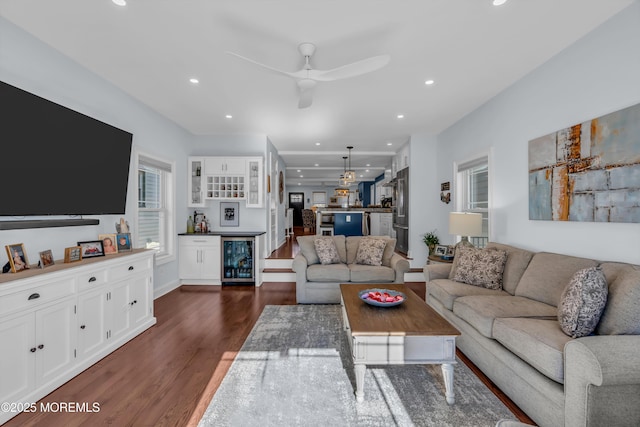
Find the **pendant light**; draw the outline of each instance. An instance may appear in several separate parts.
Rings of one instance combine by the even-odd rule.
[[[345,182],[354,183],[356,180],[356,176],[355,171],[351,169],[351,150],[355,147],[351,146],[346,147],[349,151],[349,170],[345,170],[344,177]]]
[[[335,191],[334,195],[338,197],[342,197],[350,195],[349,194],[349,189],[348,187],[350,183],[349,182],[345,180],[345,174],[341,174],[339,180],[339,186],[341,187],[336,188]],[[346,165],[347,156],[343,156],[344,165],[344,169],[346,175]]]

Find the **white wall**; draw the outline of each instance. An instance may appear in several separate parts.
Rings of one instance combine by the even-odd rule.
[[[127,131],[133,133],[133,148],[169,161],[176,160],[176,185],[178,189],[186,189],[186,160],[192,136],[180,127],[162,117],[109,83],[0,17],[0,80]],[[24,243],[31,263],[37,261],[39,251],[52,249],[55,259],[61,259],[64,255],[64,248],[75,245],[77,241],[94,240],[101,233],[115,232],[115,223],[121,216],[96,216],[100,221],[99,226],[90,226],[0,231],[0,248],[7,244]],[[155,271],[154,290],[170,288],[177,285],[177,260],[157,267]],[[125,218],[134,226],[133,210],[137,196],[136,168],[132,166],[130,175]],[[177,232],[186,220],[186,191],[176,191],[176,220]],[[4,265],[5,255],[0,254],[0,262]],[[1,203],[8,203],[11,198],[5,198]],[[4,217],[0,220],[11,220],[16,218]]]
[[[480,153],[492,150],[490,177],[492,187],[491,240],[531,249],[570,254],[601,259],[640,263],[640,224],[534,221],[528,220],[528,140],[636,104],[640,101],[640,3],[636,2],[625,10],[528,75],[508,89],[439,135],[438,181],[453,181],[452,165],[454,161],[462,161]],[[434,223],[439,229],[446,230],[446,212],[438,208],[439,220]],[[431,199],[436,200],[436,193],[439,189],[433,188]],[[423,228],[427,229],[432,226],[429,222]]]

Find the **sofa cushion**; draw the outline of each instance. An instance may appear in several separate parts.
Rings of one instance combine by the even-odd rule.
[[[459,297],[463,296],[480,295],[497,295],[508,296],[510,295],[502,290],[493,290],[477,286],[470,285],[463,283],[447,279],[437,279],[430,281],[427,285],[427,296],[435,299],[442,303],[448,310],[452,310],[454,301]]]
[[[563,353],[564,345],[572,339],[561,331],[558,321],[550,320],[523,318],[499,318],[494,321],[493,328],[493,337],[504,346],[547,377],[559,383],[564,384],[564,366]]]
[[[350,270],[346,264],[333,264],[327,265],[316,264],[308,266],[307,270],[307,280],[311,282],[346,282],[350,281]]]
[[[607,262],[600,265],[609,283],[608,288],[608,300],[601,318],[596,330],[596,333],[600,335],[622,335],[627,334],[640,335],[640,266],[630,264]]]
[[[522,276],[533,256],[534,252],[514,247],[509,245],[492,242],[487,244],[487,248],[494,248],[506,251],[507,253],[507,259],[504,268],[503,275],[502,288],[509,293],[513,295],[518,284]]]
[[[395,279],[395,272],[392,268],[383,266],[373,266],[357,264],[350,264],[349,266],[351,282],[393,282]]]
[[[382,239],[370,238],[362,238],[359,243],[355,261],[355,264],[358,264],[374,266],[381,266],[384,250],[386,246],[386,241]]]
[[[384,251],[382,259],[382,265],[389,267],[391,266],[391,259],[395,251],[396,240],[387,236],[348,236],[346,239],[346,264],[353,264],[355,261],[360,241],[365,238],[369,238],[382,239],[386,241],[386,245]]]
[[[324,265],[340,263],[340,260],[334,240],[330,237],[319,237],[314,240],[314,244],[316,252],[321,264]]]
[[[563,332],[573,338],[583,337],[589,335],[595,330],[607,302],[608,285],[602,270],[597,267],[591,267],[577,271],[562,294],[558,310],[558,321]]]
[[[558,306],[563,291],[576,271],[585,268],[597,266],[597,261],[589,259],[551,253],[541,252],[534,255],[522,277],[516,289],[515,295],[525,297],[551,305]]]
[[[308,265],[319,264],[320,262],[315,249],[315,245],[314,241],[318,237],[314,235],[309,235],[307,236],[299,236],[296,238],[302,254],[307,260]],[[341,235],[331,236],[336,246],[341,262],[346,264],[346,251],[345,236]]]
[[[507,257],[506,251],[492,248],[488,249],[481,249],[461,246],[458,250],[457,258],[459,257],[455,274],[453,280],[472,285],[485,287],[485,288],[497,290],[502,288],[502,278],[504,267]]]
[[[470,296],[460,297],[456,299],[453,305],[453,312],[459,317],[464,320],[486,337],[493,338],[492,334],[493,322],[495,318],[504,318],[509,317],[516,318],[521,317],[547,319],[557,319],[557,311],[555,307],[531,299],[515,296],[479,295],[477,296]]]

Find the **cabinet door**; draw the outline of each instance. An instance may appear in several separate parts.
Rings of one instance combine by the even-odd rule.
[[[208,175],[218,175],[225,174],[226,162],[225,164],[224,158],[220,157],[205,157],[205,173]]]
[[[150,309],[149,309],[151,302],[149,299],[149,290],[150,282],[148,276],[140,276],[133,279],[129,280],[129,285],[130,303],[129,301],[130,311],[131,327],[134,328],[145,321],[150,315]]]
[[[36,324],[36,386],[46,384],[71,368],[75,363],[74,351],[76,347],[77,332],[76,331],[75,300],[69,300],[36,312],[35,320]]]
[[[121,335],[125,334],[130,328],[130,301],[131,303],[129,282],[126,280],[113,285],[109,291],[109,295],[107,303],[107,315],[109,336],[109,340],[117,338]]]
[[[36,348],[35,341],[35,322],[33,313],[6,321],[0,323],[0,342],[3,348],[0,352],[0,402],[20,402],[20,397],[27,395],[35,386],[34,365]]]
[[[179,277],[182,279],[198,279],[201,275],[201,261],[200,263],[201,256],[200,247],[194,246],[180,245],[179,258]]]
[[[78,330],[78,359],[82,359],[95,353],[103,347],[106,340],[106,316],[105,307],[107,300],[107,294],[102,288],[101,290],[87,293],[79,296],[78,301]]]
[[[264,194],[263,187],[264,187],[263,180],[263,175],[262,158],[248,159],[248,172],[247,183],[245,186],[247,200],[246,205],[247,208],[259,208],[263,207]]]
[[[204,190],[204,168],[205,170],[204,162],[204,158],[195,158],[189,157],[188,170],[190,175],[188,178],[188,207],[205,207]]]
[[[200,279],[211,279],[220,280],[221,276],[220,277],[221,267],[220,249],[219,245],[216,247],[207,246],[200,249],[201,253],[201,272]]]
[[[226,158],[225,161],[226,167],[224,173],[228,175],[245,175],[246,171],[246,158]]]

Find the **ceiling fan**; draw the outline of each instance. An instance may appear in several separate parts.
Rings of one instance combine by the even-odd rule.
[[[305,63],[301,70],[294,72],[289,72],[280,70],[261,63],[233,52],[225,52],[229,54],[267,69],[290,77],[296,81],[299,91],[299,99],[298,108],[302,109],[311,106],[313,91],[317,82],[325,82],[348,78],[364,74],[378,70],[388,64],[390,60],[390,55],[386,54],[372,57],[328,70],[323,70],[313,69],[310,64],[310,59],[317,47],[311,43],[301,43],[297,48],[304,57]]]

